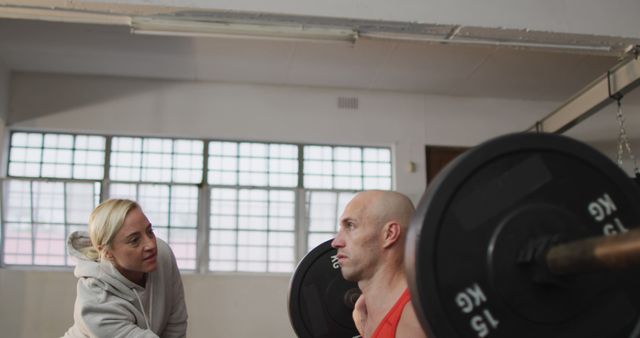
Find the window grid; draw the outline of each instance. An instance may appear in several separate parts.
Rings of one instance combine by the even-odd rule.
[[[304,145],[304,171],[303,175],[304,187],[308,189],[360,190],[377,189],[391,189],[391,160],[389,148],[372,147],[329,146],[315,145]]]
[[[198,187],[193,185],[163,184],[128,183],[110,183],[109,198],[125,198],[137,201],[152,224],[157,237],[163,239],[171,246],[180,269],[193,270],[197,268],[196,261]],[[180,205],[180,211],[177,210]]]
[[[111,181],[108,197],[130,198],[138,202],[151,222],[158,238],[165,240],[172,248],[179,268],[187,270],[197,270],[197,257],[198,205],[199,193],[197,184],[202,182],[204,150],[204,141],[200,140],[132,137],[112,137],[109,170]]]
[[[236,188],[220,186],[212,186],[210,192],[210,219],[209,270],[214,271],[286,272],[292,271],[295,259],[295,191],[291,189],[262,189]]]
[[[213,185],[221,185],[266,187],[296,187],[298,183],[298,146],[291,144],[282,144],[250,142],[211,141],[209,145],[208,170],[208,182]]]
[[[247,142],[211,141],[209,145],[208,172],[208,182],[210,186],[209,251],[209,271],[290,272],[293,268],[295,257],[295,216],[296,205],[294,188],[298,187],[299,175],[299,146],[290,144]],[[271,196],[275,194],[287,194],[288,200],[275,216],[275,206],[282,207],[283,202]],[[262,194],[270,197],[252,198],[251,194]],[[293,188],[289,190],[273,190],[279,188]],[[282,238],[290,239],[283,244]],[[280,221],[284,226],[278,226]],[[279,214],[284,210],[284,215]]]
[[[77,182],[61,180],[57,181],[34,179],[30,180],[20,179],[4,179],[3,184],[3,191],[6,197],[4,201],[2,222],[4,227],[3,248],[3,263],[15,265],[64,266],[72,265],[66,246],[66,239],[71,232],[78,230],[85,230],[89,212],[97,205],[100,192],[100,182]]]
[[[14,132],[11,135],[11,144],[9,153],[8,176],[18,177],[57,178],[89,179],[98,180],[104,178],[104,157],[106,138],[103,136],[87,135],[60,134],[56,133]]]
[[[202,173],[203,141],[199,140],[156,138],[126,137],[112,137],[111,148],[110,178],[115,181],[171,183],[200,183],[202,179]]]
[[[355,191],[338,191],[316,190],[307,190],[305,201],[305,223],[308,224],[307,244],[307,252],[311,250],[325,241],[334,237],[339,227],[339,218],[346,205],[357,192]]]
[[[58,171],[41,169],[53,161],[45,160],[45,151],[62,149],[64,154],[58,162],[71,167],[64,172],[72,182],[87,183],[86,174],[75,168],[100,163],[102,182],[90,181],[95,187],[92,206],[86,210],[64,211],[60,222],[34,222],[30,228],[32,241],[28,247],[32,262],[36,262],[35,239],[44,230],[51,230],[53,236],[60,236],[52,225],[64,223],[65,237],[74,226],[84,230],[89,213],[102,198],[125,197],[138,201],[153,224],[157,234],[171,245],[181,269],[197,269],[199,261],[203,271],[291,272],[298,259],[321,242],[332,237],[337,229],[339,216],[347,201],[360,189],[391,189],[391,156],[389,148],[375,147],[290,144],[112,136],[102,136],[24,132],[13,132],[11,137],[9,168],[17,163],[36,167],[39,175],[47,174],[60,175]],[[13,264],[7,252],[7,231],[12,225],[3,217],[2,264]],[[96,140],[102,140],[100,161],[87,157],[87,151],[94,151]],[[74,206],[73,194],[65,184],[62,195],[66,205]],[[11,155],[21,148],[34,149],[27,159],[25,154]],[[234,192],[234,198],[220,198],[215,192],[223,191]],[[217,204],[235,207],[222,214]],[[74,216],[82,213],[86,220],[75,224]],[[13,174],[36,176],[32,170]],[[272,194],[283,194],[287,196],[283,202]],[[45,209],[33,211],[39,216],[46,215]],[[14,145],[13,135],[19,135],[18,142]],[[251,194],[262,194],[260,198],[252,199]],[[100,197],[100,185],[107,188]],[[95,142],[87,147],[87,137]],[[204,184],[201,197],[198,184]],[[204,197],[204,207],[197,201]],[[4,216],[9,207],[4,202]],[[65,252],[64,265],[69,265]]]

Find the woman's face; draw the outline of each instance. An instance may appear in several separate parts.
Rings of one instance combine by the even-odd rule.
[[[126,216],[123,225],[116,235],[110,249],[107,253],[108,257],[121,274],[133,282],[140,284],[144,279],[144,274],[156,270],[157,266],[157,250],[156,239],[152,229],[152,226],[140,208],[134,208],[129,211]]]

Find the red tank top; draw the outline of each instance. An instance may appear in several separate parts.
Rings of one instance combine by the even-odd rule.
[[[399,321],[404,309],[405,305],[410,301],[410,297],[409,290],[405,288],[405,290],[394,305],[387,314],[378,326],[373,334],[371,338],[394,338]]]

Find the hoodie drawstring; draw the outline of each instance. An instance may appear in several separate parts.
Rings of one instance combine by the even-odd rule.
[[[149,322],[152,323],[153,309],[153,283],[152,283],[148,280],[152,277],[149,276],[147,282],[149,285],[150,298],[149,299],[150,306],[149,313]]]
[[[149,325],[149,320],[147,320],[147,316],[145,312],[145,308],[136,290],[135,289],[131,289],[134,293],[140,305],[143,316],[145,320],[146,325],[148,330],[151,330],[150,323]],[[152,307],[152,303],[151,301],[151,305]],[[151,296],[152,298],[152,293]]]

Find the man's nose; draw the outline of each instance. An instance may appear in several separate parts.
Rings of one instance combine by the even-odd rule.
[[[340,232],[339,231],[336,235],[336,236],[331,243],[331,246],[334,248],[339,248],[344,246],[344,242],[343,240]]]

